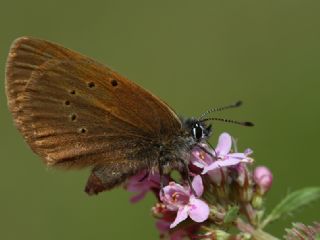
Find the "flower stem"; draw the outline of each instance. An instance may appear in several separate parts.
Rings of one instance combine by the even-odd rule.
[[[266,232],[262,231],[264,230],[259,229],[257,230],[255,230],[252,235],[254,239],[259,240],[279,240],[279,239]]]
[[[236,226],[241,232],[248,233],[256,240],[279,240],[279,239],[264,231],[260,229],[256,229],[252,226],[249,224],[244,222],[242,219],[238,218],[237,220],[236,218],[235,224]]]
[[[256,230],[249,224],[244,222],[241,218],[237,218],[234,223],[235,223],[236,227],[242,232],[251,234]]]
[[[248,219],[251,224],[256,225],[256,214],[253,208],[252,209],[252,205],[247,203],[247,204],[244,205],[244,207],[245,213]]]

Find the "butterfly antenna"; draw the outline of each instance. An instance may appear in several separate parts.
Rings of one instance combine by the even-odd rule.
[[[242,101],[237,101],[236,103],[222,107],[213,108],[208,110],[201,115],[199,119],[200,121],[204,118],[203,117],[213,112],[215,112],[222,111],[227,109],[234,108],[238,107],[242,105]]]
[[[205,119],[200,120],[200,122],[211,121],[209,120],[216,121],[220,121],[228,123],[238,124],[239,125],[246,126],[250,127],[255,125],[251,122],[241,122],[233,120],[221,118],[207,118]]]

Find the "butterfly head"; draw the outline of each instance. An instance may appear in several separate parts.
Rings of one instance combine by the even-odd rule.
[[[212,125],[207,125],[206,123],[194,118],[184,119],[184,127],[188,133],[189,134],[190,134],[195,142],[200,142],[209,138],[212,132]]]
[[[211,117],[209,118],[205,118],[209,113],[220,111],[231,108],[235,108],[241,106],[242,102],[238,101],[236,103],[222,107],[209,109],[209,110],[204,113],[198,118],[192,118],[184,120],[184,124],[185,128],[191,135],[195,142],[200,142],[209,138],[212,133],[212,126],[211,124],[207,124],[208,121],[220,121],[230,123],[238,124],[244,126],[251,126],[255,125],[251,122],[241,122],[233,120],[222,118]]]
[[[212,130],[212,125],[206,125],[205,122],[201,122],[196,120],[196,121],[193,122],[192,127],[192,137],[198,142],[199,142],[204,139],[206,139],[211,136]]]

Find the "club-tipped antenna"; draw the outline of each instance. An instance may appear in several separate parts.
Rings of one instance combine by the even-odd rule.
[[[227,109],[234,108],[238,107],[242,105],[242,101],[237,101],[236,103],[222,107],[219,107],[210,109],[205,112],[199,117],[199,121],[202,121],[203,117],[213,112],[215,112],[222,111]]]
[[[251,122],[242,122],[229,119],[219,118],[208,118],[200,120],[200,122],[211,121],[209,120],[216,121],[221,121],[223,122],[236,124],[244,126],[251,127],[255,125]]]

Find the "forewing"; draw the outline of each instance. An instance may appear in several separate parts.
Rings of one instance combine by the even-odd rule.
[[[19,38],[12,46],[7,63],[6,82],[6,88],[9,105],[17,126],[33,150],[41,156],[47,164],[54,165],[83,167],[108,161],[127,160],[142,160],[144,151],[152,151],[152,144],[181,127],[180,121],[176,115],[165,103],[137,85],[104,66],[92,60],[77,53],[50,42],[31,38]],[[145,155],[150,157],[150,152]]]

